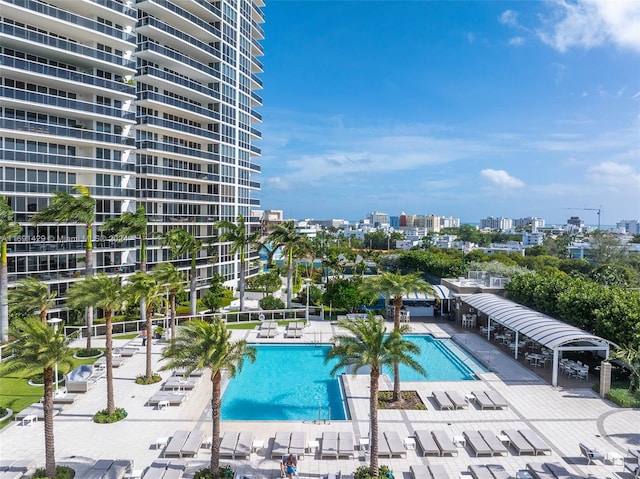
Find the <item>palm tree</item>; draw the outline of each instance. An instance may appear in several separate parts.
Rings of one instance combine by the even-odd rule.
[[[147,242],[148,234],[146,213],[143,205],[139,205],[135,213],[129,212],[125,212],[119,217],[107,219],[105,222],[102,229],[105,234],[113,234],[116,241],[121,242],[132,236],[140,237],[140,271],[147,272]]]
[[[400,315],[403,304],[403,297],[407,294],[414,292],[423,292],[427,293],[433,291],[433,287],[425,281],[417,274],[411,274],[405,275],[389,272],[384,272],[380,275],[375,277],[364,279],[362,285],[363,292],[378,296],[383,295],[387,302],[393,301],[394,311],[394,330],[400,330]],[[399,364],[394,364],[394,383],[393,402],[401,401],[400,388],[400,381]]]
[[[175,340],[176,320],[176,297],[177,291],[182,289],[184,281],[185,281],[184,274],[176,269],[174,265],[170,263],[160,263],[153,267],[151,274],[162,287],[167,288],[169,293],[170,305],[170,317],[171,339]]]
[[[234,254],[239,253],[240,257],[239,276],[240,311],[243,311],[244,302],[246,252],[249,247],[257,244],[261,237],[261,233],[257,231],[252,233],[248,233],[244,217],[240,214],[237,219],[237,223],[226,221],[220,221],[215,224],[216,228],[226,230],[219,236],[220,242],[227,242],[231,243],[229,253]]]
[[[69,370],[73,365],[72,359],[72,352],[67,345],[67,341],[61,329],[57,330],[44,323],[38,318],[32,317],[16,320],[11,328],[11,335],[17,339],[10,351],[14,356],[7,366],[7,371],[17,371],[37,368],[43,370],[44,388],[44,400],[43,404],[44,420],[45,460],[45,470],[47,478],[55,478],[56,472],[54,431],[53,410],[53,396],[54,370],[56,363]]]
[[[72,308],[85,307],[91,305],[104,310],[106,333],[106,367],[107,389],[107,413],[112,415],[115,411],[115,406],[113,384],[113,360],[112,319],[114,312],[123,310],[125,306],[125,294],[119,277],[109,277],[103,272],[94,277],[90,277],[75,283],[66,292],[66,304]]]
[[[147,338],[146,347],[146,362],[145,375],[148,381],[153,377],[152,364],[152,325],[152,315],[154,307],[161,298],[164,290],[163,285],[153,276],[147,273],[138,272],[128,278],[129,284],[126,288],[126,294],[132,301],[136,303],[144,300],[146,307],[144,312],[146,322],[145,326]]]
[[[293,266],[294,258],[304,255],[308,249],[308,242],[306,236],[299,234],[295,229],[295,225],[294,221],[286,221],[281,224],[274,226],[267,239],[268,242],[273,245],[274,250],[280,247],[283,254],[287,254],[287,308],[291,308],[292,298],[292,288]]]
[[[28,277],[20,280],[17,284],[16,288],[9,292],[9,299],[12,304],[20,306],[31,311],[37,311],[42,322],[46,324],[48,311],[55,305],[55,298],[57,295],[57,291],[50,292],[47,284],[43,283],[32,277]]]
[[[195,316],[197,312],[197,267],[197,258],[198,252],[204,248],[204,242],[198,239],[193,235],[185,230],[181,229],[174,229],[163,235],[162,244],[169,247],[172,257],[176,258],[185,254],[189,254],[191,262],[190,273],[190,312],[191,316]]]
[[[12,238],[21,233],[22,229],[21,225],[14,221],[14,213],[5,196],[0,196],[0,341],[5,342],[8,340],[8,331],[9,327],[8,314],[8,273],[7,244]]]
[[[341,320],[336,324],[351,334],[335,335],[331,340],[334,345],[327,353],[325,361],[338,359],[330,374],[334,375],[348,367],[354,374],[362,368],[369,368],[370,372],[370,444],[370,472],[373,477],[378,477],[378,401],[379,379],[384,367],[388,367],[397,363],[404,364],[425,375],[423,367],[413,357],[420,352],[419,346],[402,338],[402,333],[407,327],[395,330],[390,334],[386,334],[384,318],[376,319],[372,312],[367,319]]]
[[[92,230],[95,219],[96,209],[96,202],[87,187],[82,185],[77,185],[72,188],[79,193],[77,197],[63,191],[55,191],[49,205],[35,213],[30,220],[35,225],[45,222],[61,223],[66,222],[83,224],[86,228],[85,259],[85,277],[93,276],[93,255]],[[86,318],[85,323],[87,328],[86,337],[86,349],[90,350],[91,346],[93,315],[93,306],[87,306],[86,311]]]
[[[231,333],[220,318],[216,318],[210,323],[199,320],[193,320],[180,329],[175,341],[171,342],[170,346],[164,349],[162,355],[168,362],[161,370],[170,370],[182,368],[186,369],[186,376],[197,369],[211,369],[212,397],[211,401],[212,415],[212,435],[214,439],[212,443],[210,470],[212,475],[218,471],[220,456],[219,444],[220,430],[220,418],[222,371],[226,371],[229,378],[233,378],[242,369],[245,358],[254,363],[257,352],[255,348],[248,346],[245,340],[231,341]]]

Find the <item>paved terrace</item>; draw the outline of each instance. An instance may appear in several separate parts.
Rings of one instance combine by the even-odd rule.
[[[552,387],[540,377],[476,334],[456,330],[446,323],[411,322],[414,333],[431,333],[438,337],[451,337],[487,365],[492,371],[481,375],[480,381],[440,382],[403,382],[403,390],[418,390],[423,397],[429,397],[432,390],[454,389],[464,396],[473,390],[496,390],[507,400],[509,407],[504,410],[479,410],[472,404],[465,410],[441,411],[429,400],[428,410],[380,410],[379,415],[380,431],[395,430],[403,437],[410,437],[415,429],[443,429],[452,436],[461,435],[464,430],[489,429],[498,433],[504,428],[529,428],[537,432],[552,448],[551,456],[516,456],[512,450],[505,456],[476,458],[470,448],[460,447],[458,457],[422,457],[409,449],[404,459],[381,459],[379,463],[389,465],[398,479],[410,479],[409,466],[422,463],[443,464],[452,478],[471,477],[466,471],[469,464],[501,464],[512,476],[530,461],[548,460],[564,463],[583,477],[627,479],[631,476],[619,465],[605,464],[587,465],[579,451],[578,442],[584,442],[605,453],[615,451],[624,455],[629,447],[640,447],[640,410],[621,409],[601,398],[588,387],[565,389]],[[210,382],[205,375],[182,406],[159,409],[144,405],[161,385],[137,386],[133,379],[144,371],[145,356],[141,347],[139,352],[114,371],[116,404],[129,412],[127,419],[112,425],[99,425],[92,422],[92,414],[106,406],[106,385],[104,379],[55,418],[56,456],[59,464],[73,464],[78,470],[78,478],[96,459],[133,459],[135,469],[143,469],[162,456],[162,450],[156,448],[157,437],[170,437],[178,429],[201,429],[210,437]],[[312,421],[273,422],[269,421],[222,421],[222,430],[252,430],[255,439],[264,440],[266,447],[252,454],[249,460],[222,460],[222,464],[232,464],[240,477],[269,478],[279,477],[279,462],[270,458],[270,447],[276,431],[306,431],[308,440],[319,439],[324,431],[353,431],[357,439],[368,434],[368,376],[344,376],[351,420],[317,424]],[[44,464],[43,422],[22,426],[19,420],[0,430],[0,459],[31,459],[41,468]],[[317,451],[305,455],[299,466],[301,479],[318,478],[330,472],[341,471],[349,476],[358,466],[366,464],[364,451],[352,459],[320,459]],[[285,339],[281,331],[275,339],[259,339],[254,330],[235,330],[233,336],[253,342],[326,342],[336,333],[335,326],[327,321],[311,320],[302,339]],[[189,465],[184,477],[192,477],[193,472],[209,462],[210,452],[203,447],[196,458],[185,459]],[[164,345],[154,340],[153,349],[155,371]],[[393,389],[388,378],[382,380],[381,389]],[[127,343],[140,346],[140,338]],[[115,346],[121,346],[128,342],[119,340]]]

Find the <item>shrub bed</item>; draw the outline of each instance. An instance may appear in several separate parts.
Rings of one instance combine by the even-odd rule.
[[[71,479],[75,477],[75,472],[72,468],[65,466],[56,466],[56,475],[54,479]],[[32,479],[37,478],[47,478],[45,469],[37,469],[35,473],[31,477]]]
[[[161,381],[161,377],[158,373],[153,373],[150,378],[145,375],[141,375],[137,376],[135,382],[137,383],[135,384],[146,385],[154,384]]]
[[[114,423],[126,418],[128,414],[127,411],[122,408],[116,408],[113,414],[108,414],[107,409],[104,409],[98,412],[94,415],[93,419],[95,423],[104,424]]]

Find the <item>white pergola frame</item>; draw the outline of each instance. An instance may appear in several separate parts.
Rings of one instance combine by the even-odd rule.
[[[515,332],[515,343],[514,356],[517,360],[519,335],[523,334],[545,347],[553,351],[552,385],[557,387],[559,357],[559,353],[566,351],[604,351],[605,358],[609,357],[611,346],[617,347],[614,343],[573,326],[497,295],[486,293],[480,293],[471,295],[461,296],[461,301],[488,316],[488,327],[492,321],[502,325]],[[487,340],[490,340],[490,328],[487,332]]]

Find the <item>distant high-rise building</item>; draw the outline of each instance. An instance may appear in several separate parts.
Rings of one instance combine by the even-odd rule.
[[[369,224],[375,227],[379,227],[380,226],[389,224],[389,214],[380,212],[375,211],[377,212],[372,212],[367,215],[367,219],[369,220]]]
[[[580,229],[584,228],[584,221],[578,216],[571,216],[567,221],[568,226],[569,225],[574,226]]]
[[[623,220],[625,219],[619,221],[616,225],[617,229],[618,228],[624,229],[625,232],[629,234],[636,235],[640,235],[640,223],[636,220]]]
[[[440,227],[443,228],[456,228],[460,227],[460,218],[450,217],[440,217]]]
[[[524,228],[528,226],[531,226],[532,231],[536,231],[545,227],[545,220],[541,218],[533,217],[525,217],[521,218],[513,219],[513,226],[517,228],[518,227]]]
[[[489,217],[481,220],[480,228],[500,231],[507,231],[512,229],[513,225],[513,220],[509,218],[497,217],[499,218]]]

